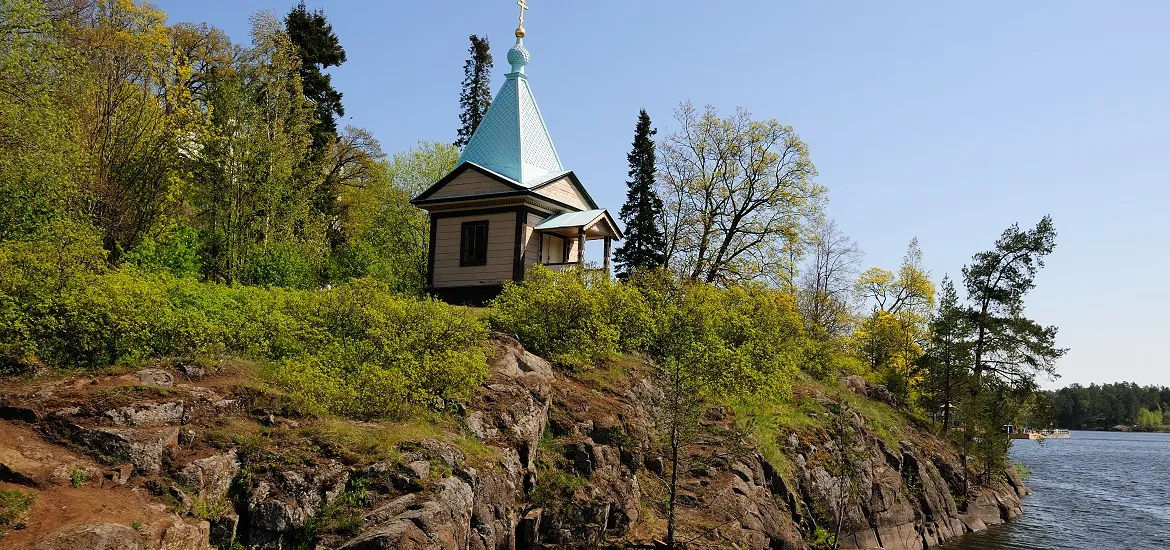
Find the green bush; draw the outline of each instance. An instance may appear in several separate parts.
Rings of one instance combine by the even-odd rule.
[[[791,295],[757,286],[733,286],[724,290],[709,284],[680,279],[664,271],[638,272],[627,283],[615,282],[592,272],[554,272],[536,265],[521,284],[508,284],[493,304],[489,318],[493,328],[513,335],[535,352],[571,365],[594,364],[624,352],[643,352],[659,359],[669,358],[716,365],[728,375],[719,377],[740,390],[786,392],[792,374],[805,359],[807,342],[800,317]]]
[[[648,305],[640,293],[631,286],[614,282],[604,276],[580,271],[556,272],[538,264],[528,272],[522,285],[507,283],[502,292],[493,302],[489,318],[492,328],[515,336],[533,351],[560,363],[580,366],[604,362],[618,354],[645,345],[652,322]]]
[[[122,257],[122,261],[144,271],[169,273],[177,277],[197,277],[200,273],[201,265],[199,232],[182,221],[165,226],[158,234],[145,237]]]
[[[694,369],[718,372],[718,376],[710,377],[710,383],[723,386],[708,388],[714,392],[741,395],[763,391],[778,394],[787,393],[792,376],[803,361],[805,341],[802,323],[791,295],[758,286],[734,286],[722,289],[706,283],[674,278],[664,273],[635,275],[633,281],[651,306],[654,328],[647,352],[659,359],[669,358],[683,363]]]
[[[264,372],[298,401],[296,409],[366,418],[404,415],[417,408],[441,409],[447,400],[467,394],[485,379],[487,327],[467,310],[432,300],[395,297],[383,283],[362,279],[324,291],[214,285],[161,272],[145,273],[132,266],[104,272],[97,242],[78,239],[79,245],[47,254],[15,242],[0,243],[0,371],[13,375],[44,364],[65,368],[89,369],[165,356],[210,360],[228,353],[264,362]]]
[[[272,243],[257,251],[246,256],[242,264],[240,276],[242,283],[267,287],[284,287],[304,289],[316,287],[321,281],[324,268],[324,250],[312,243],[302,243],[293,241]]]

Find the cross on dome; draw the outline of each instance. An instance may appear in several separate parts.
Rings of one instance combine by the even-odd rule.
[[[530,184],[543,181],[550,175],[565,172],[561,164],[531,90],[525,68],[529,64],[530,54],[523,44],[524,31],[523,24],[524,11],[528,9],[527,0],[519,0],[517,4],[520,8],[520,25],[516,31],[516,44],[507,52],[507,60],[511,67],[504,83],[460,156],[459,163],[471,162],[522,184]]]

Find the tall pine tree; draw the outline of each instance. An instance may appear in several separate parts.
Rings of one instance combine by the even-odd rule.
[[[464,64],[465,76],[460,97],[461,110],[460,119],[461,123],[455,145],[460,148],[464,147],[470,140],[475,130],[491,105],[490,74],[493,64],[488,38],[472,35],[469,37],[471,44],[468,51],[471,56]]]
[[[967,394],[961,390],[968,385],[971,369],[971,333],[967,312],[960,303],[954,284],[948,277],[944,277],[940,289],[940,297],[937,310],[930,324],[930,334],[926,352],[918,361],[923,380],[920,403],[933,417],[941,416],[944,432],[948,431],[954,417],[956,403]]]
[[[288,13],[285,19],[285,26],[289,37],[297,49],[301,64],[299,71],[304,95],[314,104],[317,121],[311,130],[313,140],[311,150],[313,158],[317,158],[337,138],[337,128],[335,116],[343,116],[342,93],[333,88],[330,75],[323,73],[322,69],[340,65],[346,61],[346,54],[323,11],[319,10],[310,12],[302,1]]]
[[[655,145],[651,137],[657,132],[651,128],[651,119],[643,108],[639,114],[632,149],[627,158],[630,166],[627,199],[620,212],[620,216],[626,227],[626,237],[624,242],[614,253],[619,278],[625,279],[637,268],[657,268],[664,265],[666,244],[660,222],[664,204],[655,189]]]

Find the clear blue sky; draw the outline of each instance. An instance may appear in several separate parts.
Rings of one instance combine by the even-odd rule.
[[[973,253],[987,248],[1012,221],[1028,226],[1050,213],[1059,232],[1058,246],[1028,300],[1028,314],[1040,322],[1060,326],[1060,344],[1072,349],[1059,366],[1064,378],[1045,386],[1126,380],[1170,385],[1170,283],[1170,1],[813,2],[661,0],[597,1],[529,0],[525,43],[533,58],[526,70],[564,165],[576,171],[598,201],[616,211],[624,196],[625,160],[638,108],[647,108],[660,132],[672,130],[671,110],[681,100],[714,105],[726,113],[741,105],[757,116],[793,125],[808,145],[831,196],[829,213],[867,251],[865,266],[896,267],[910,238],[918,237],[935,280],[958,274]],[[372,130],[388,152],[407,149],[420,140],[453,141],[458,121],[458,95],[469,34],[489,35],[496,60],[493,89],[502,85],[518,9],[512,0],[354,2],[313,0],[308,6],[325,10],[347,52],[348,63],[331,71],[352,123]],[[248,13],[264,8],[287,13],[291,0],[168,0],[159,2],[173,21],[205,21],[224,30],[237,42],[248,41]]]

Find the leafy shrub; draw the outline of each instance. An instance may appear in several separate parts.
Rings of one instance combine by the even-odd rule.
[[[104,272],[97,242],[78,240],[79,244],[47,254],[11,241],[0,246],[0,373],[20,373],[43,363],[61,367],[90,369],[164,356],[207,358],[229,353],[262,361],[270,378],[287,389],[296,410],[368,418],[406,414],[415,408],[442,408],[447,400],[471,392],[486,376],[486,326],[466,310],[435,301],[395,297],[384,284],[364,278],[326,291],[212,285],[162,272],[145,273],[132,266]]]
[[[704,283],[680,279],[662,271],[636,273],[627,284],[586,272],[556,273],[537,265],[521,284],[509,284],[491,306],[490,321],[495,329],[513,334],[535,352],[572,365],[596,363],[623,352],[640,351],[659,359],[672,358],[692,364],[702,363],[714,366],[728,390],[786,392],[791,375],[806,358],[806,342],[802,322],[791,295],[757,286],[735,286],[723,289]]]
[[[194,277],[199,275],[201,266],[200,251],[200,241],[198,231],[185,223],[180,221],[167,226],[156,235],[146,237],[122,257],[123,261],[144,271],[168,273],[177,277]]]
[[[502,292],[492,303],[492,311],[489,318],[493,328],[514,335],[534,352],[547,356],[558,362],[572,365],[593,364],[607,360],[619,353],[645,345],[651,324],[649,308],[641,294],[631,286],[614,282],[605,277],[577,271],[555,272],[538,264],[530,270],[522,284],[507,283]]]
[[[247,256],[241,267],[241,281],[246,284],[270,287],[313,288],[319,284],[323,266],[321,262],[324,251],[310,243],[286,242],[278,242],[269,245],[258,251]]]

